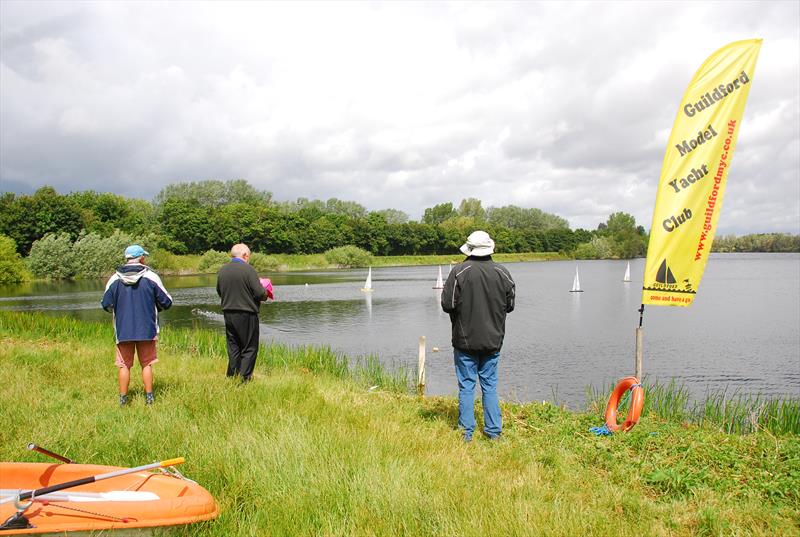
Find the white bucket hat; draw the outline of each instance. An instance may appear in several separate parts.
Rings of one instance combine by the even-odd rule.
[[[495,243],[485,231],[478,230],[470,234],[465,244],[461,246],[460,251],[468,256],[483,257],[492,255],[494,252]]]

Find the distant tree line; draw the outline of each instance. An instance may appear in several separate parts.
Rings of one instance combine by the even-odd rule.
[[[31,195],[0,194],[0,235],[11,238],[18,254],[29,257],[37,241],[51,241],[39,247],[64,248],[64,243],[83,253],[135,238],[146,242],[150,247],[174,254],[202,254],[210,251],[227,252],[232,244],[245,241],[254,251],[266,254],[308,254],[325,252],[345,246],[355,246],[373,255],[418,255],[455,253],[471,230],[484,229],[492,235],[500,252],[560,252],[580,258],[630,258],[645,255],[648,237],[643,227],[637,225],[633,216],[622,212],[614,213],[594,230],[571,229],[565,219],[538,209],[509,206],[484,208],[480,200],[473,198],[463,199],[457,207],[449,201],[426,208],[420,221],[411,221],[405,212],[394,209],[369,211],[359,203],[332,198],[326,201],[303,198],[285,202],[274,201],[271,193],[258,190],[244,180],[208,181],[169,184],[150,201],[91,191],[60,194],[50,187],[43,187]],[[797,236],[771,234],[718,238],[714,245],[716,251],[800,251]],[[98,271],[98,264],[80,270]]]
[[[762,234],[752,234],[741,236],[728,235],[717,237],[712,245],[712,252],[722,252],[726,253],[735,252],[754,252],[779,253],[800,252],[800,235],[794,235],[778,233],[766,233]]]
[[[499,252],[573,252],[578,245],[589,241],[597,234],[608,237],[610,230],[603,228],[595,231],[571,230],[566,219],[537,209],[512,206],[483,208],[481,201],[473,198],[462,200],[457,207],[449,202],[426,208],[420,221],[411,221],[404,212],[393,209],[369,211],[358,203],[332,198],[326,201],[303,198],[287,202],[274,201],[270,192],[259,191],[243,180],[209,181],[172,184],[165,187],[152,201],[126,198],[115,194],[84,191],[62,195],[50,187],[43,187],[32,195],[3,194],[0,198],[0,233],[14,240],[19,253],[27,256],[35,242],[50,234],[67,235],[77,242],[82,233],[108,237],[118,230],[130,236],[150,238],[150,242],[175,254],[200,254],[210,250],[227,251],[235,242],[245,242],[259,252],[298,254],[320,253],[346,245],[356,246],[374,255],[416,255],[453,253],[473,229],[484,228],[495,238]],[[644,231],[633,226],[625,231],[639,238],[639,247],[630,249],[630,255],[642,255]],[[627,215],[625,222],[633,224],[633,218]]]

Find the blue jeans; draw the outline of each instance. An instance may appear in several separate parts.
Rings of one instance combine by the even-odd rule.
[[[491,438],[499,436],[502,431],[502,421],[497,392],[497,369],[499,358],[499,352],[483,358],[475,358],[454,348],[454,361],[459,390],[459,417],[458,424],[464,431],[464,439],[471,439],[476,423],[474,413],[474,391],[477,378],[479,379],[482,393],[482,403],[484,415],[484,433]]]

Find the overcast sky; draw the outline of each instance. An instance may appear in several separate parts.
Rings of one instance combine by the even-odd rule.
[[[729,179],[718,233],[800,232],[800,1],[742,2],[377,3],[49,2],[0,1],[0,190],[27,194],[48,183],[62,193],[91,189],[150,199],[166,184],[182,181],[244,179],[281,202],[302,197],[356,201],[371,210],[396,208],[417,220],[428,206],[475,196],[485,207],[511,205],[539,208],[566,218],[572,227],[593,229],[615,211],[629,212],[648,230],[667,140],[684,91],[695,71],[712,52],[734,40],[764,38]]]

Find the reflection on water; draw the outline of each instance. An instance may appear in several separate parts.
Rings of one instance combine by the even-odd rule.
[[[800,396],[800,255],[725,254],[712,256],[694,304],[689,308],[647,307],[644,317],[644,369],[649,380],[677,378],[697,397],[722,386],[745,393]],[[635,348],[634,331],[638,322],[644,259],[631,261],[632,283],[622,282],[626,261],[578,261],[583,293],[570,293],[575,270],[575,261],[507,264],[517,284],[516,310],[508,316],[506,341],[501,355],[500,390],[504,397],[525,400],[551,399],[554,394],[576,406],[582,403],[586,385],[605,386],[633,372]],[[325,345],[354,357],[373,354],[390,366],[416,367],[419,336],[425,335],[429,350],[437,346],[442,352],[428,354],[427,382],[431,394],[455,394],[456,384],[453,372],[449,316],[440,310],[441,290],[432,289],[439,270],[436,266],[373,269],[373,293],[363,293],[364,270],[323,271],[271,274],[277,300],[261,306],[262,340],[297,345]],[[0,287],[0,308],[63,315],[110,322],[110,316],[98,307],[105,281],[96,280],[73,283],[34,282],[12,287]],[[181,326],[202,325],[223,332],[223,321],[215,288],[215,275],[163,278],[175,301],[175,306],[161,315],[162,323]]]
[[[372,293],[368,292],[363,293],[365,298],[364,298],[367,309],[367,312],[370,319],[372,318]]]

